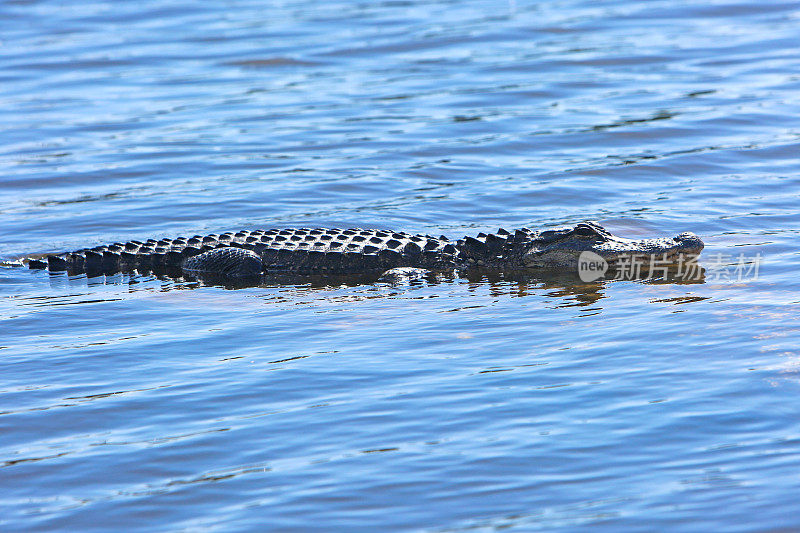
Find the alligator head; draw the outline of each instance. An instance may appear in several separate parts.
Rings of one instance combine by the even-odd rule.
[[[698,255],[704,246],[700,238],[691,232],[682,233],[672,238],[632,239],[617,237],[595,222],[578,223],[572,228],[549,230],[531,234],[532,240],[528,243],[530,247],[523,253],[522,262],[526,267],[543,268],[577,268],[579,256],[584,252],[592,252],[602,258],[612,267],[632,258],[647,259],[651,257],[663,264],[675,263]]]

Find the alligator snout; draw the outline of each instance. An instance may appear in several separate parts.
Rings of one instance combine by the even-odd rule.
[[[704,244],[700,238],[695,234],[691,232],[685,232],[676,236],[674,239],[677,244],[677,253],[682,253],[688,255],[697,255],[703,250]]]

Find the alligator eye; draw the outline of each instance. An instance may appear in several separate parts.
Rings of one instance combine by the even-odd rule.
[[[598,232],[594,229],[588,226],[583,225],[579,225],[573,230],[573,234],[580,236],[591,237],[598,236]]]

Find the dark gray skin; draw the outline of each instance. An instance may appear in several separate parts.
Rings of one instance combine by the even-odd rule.
[[[378,273],[408,267],[433,271],[479,268],[502,270],[536,270],[575,271],[581,252],[590,251],[605,259],[612,266],[633,256],[654,256],[661,261],[676,262],[682,257],[696,257],[704,247],[703,242],[693,233],[684,233],[672,238],[644,239],[635,240],[616,237],[597,223],[585,222],[573,227],[539,231],[523,228],[512,233],[501,229],[492,234],[482,234],[453,241],[446,238],[379,230],[345,229],[284,229],[245,231],[204,236],[119,243],[22,261],[30,267],[73,273],[102,274],[131,271],[162,271],[166,273],[204,275],[235,279],[278,273],[326,275]]]

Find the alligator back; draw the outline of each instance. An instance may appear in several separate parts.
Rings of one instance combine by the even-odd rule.
[[[457,248],[448,238],[371,229],[323,229],[297,228],[231,232],[211,235],[118,243],[27,260],[30,268],[46,268],[52,271],[66,271],[70,273],[105,274],[130,271],[180,271],[188,259],[218,248],[233,247],[250,250],[260,257],[265,272],[328,273],[357,273],[377,271],[403,266],[433,269],[452,268],[455,264]]]

